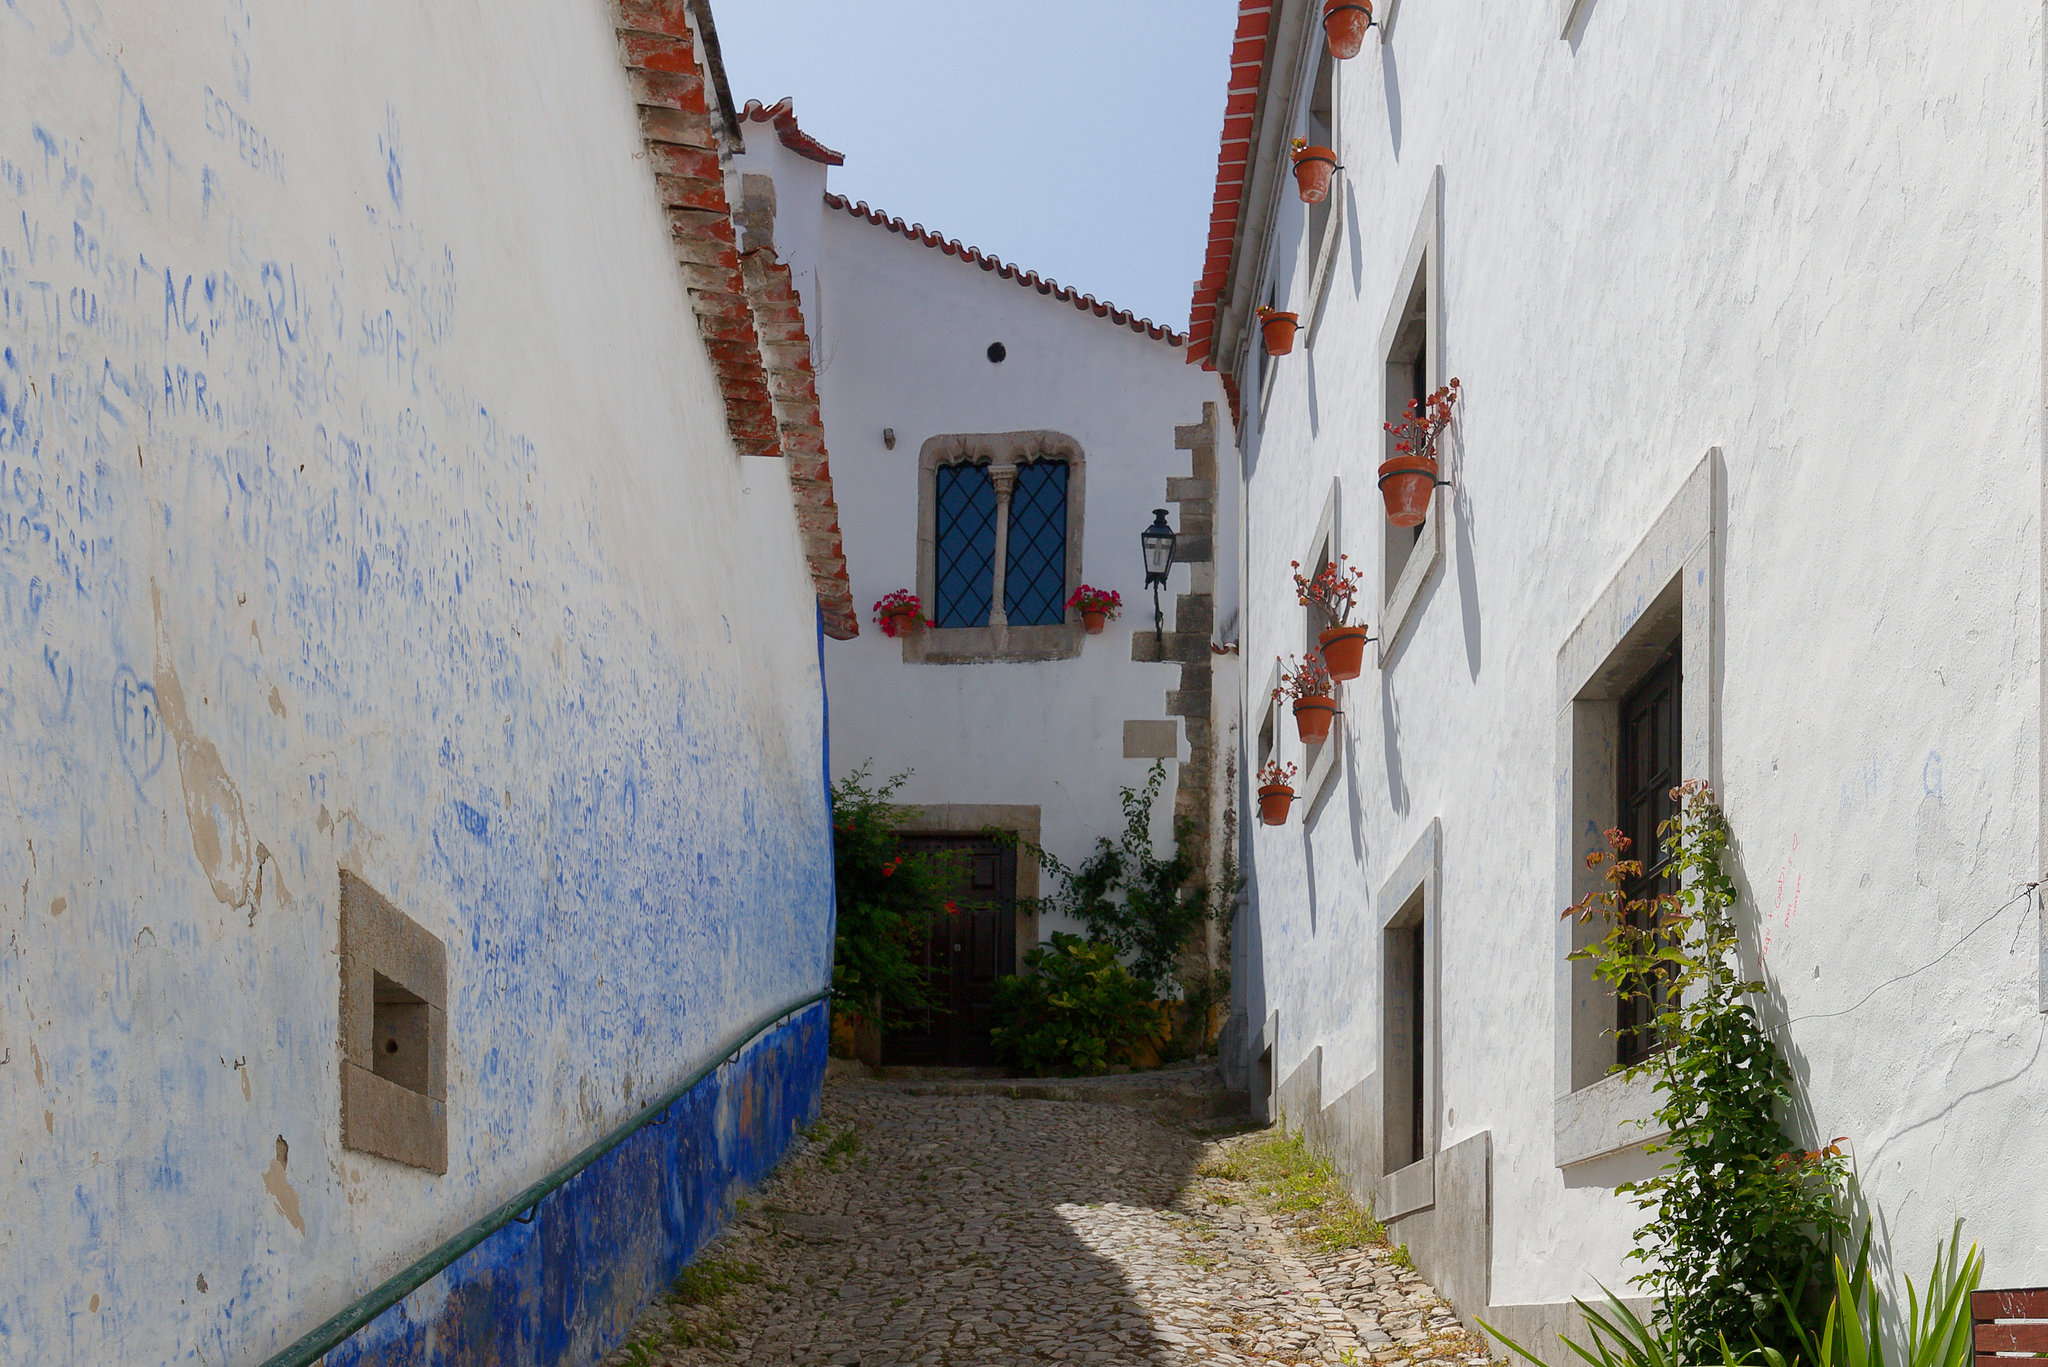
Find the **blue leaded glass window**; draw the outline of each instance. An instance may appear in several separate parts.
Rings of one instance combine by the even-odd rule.
[[[1011,500],[1005,572],[1005,613],[1011,626],[1055,625],[1064,621],[1066,590],[1068,465],[1062,460],[1043,459],[1019,464]]]
[[[935,620],[941,628],[987,626],[993,595],[996,495],[986,465],[956,464],[936,469],[936,511]]]

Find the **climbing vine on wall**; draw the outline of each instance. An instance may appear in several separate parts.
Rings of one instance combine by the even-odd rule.
[[[1151,816],[1165,777],[1165,765],[1155,762],[1143,788],[1124,788],[1120,794],[1125,825],[1117,841],[1101,836],[1090,856],[1071,869],[1044,849],[1021,841],[1019,847],[1053,877],[1055,892],[1036,901],[1038,911],[1059,913],[1086,926],[1090,939],[1114,946],[1134,977],[1161,996],[1180,987],[1179,955],[1199,927],[1213,915],[1211,889],[1189,882],[1196,874],[1194,821],[1177,817],[1173,852],[1164,858],[1155,851]]]
[[[1657,1050],[1623,1071],[1652,1080],[1661,1089],[1657,1120],[1671,1132],[1646,1150],[1670,1156],[1655,1176],[1617,1188],[1649,1214],[1630,1256],[1646,1265],[1634,1282],[1658,1300],[1657,1324],[1681,1361],[1720,1361],[1721,1341],[1742,1352],[1761,1345],[1796,1354],[1798,1336],[1782,1309],[1787,1300],[1808,1324],[1824,1311],[1832,1246],[1847,1233],[1839,1199],[1847,1172],[1838,1142],[1810,1152],[1793,1145],[1784,1122],[1793,1097],[1790,1069],[1755,1009],[1765,984],[1742,977],[1734,912],[1738,892],[1725,866],[1730,829],[1710,787],[1695,780],[1674,791],[1680,810],[1658,830],[1678,891],[1651,896],[1636,895],[1644,867],[1618,829],[1606,832],[1610,850],[1588,855],[1588,867],[1602,868],[1606,887],[1589,894],[1565,914],[1606,923],[1604,938],[1574,953],[1619,993],[1651,996],[1656,1010],[1640,1029],[1653,1035]]]

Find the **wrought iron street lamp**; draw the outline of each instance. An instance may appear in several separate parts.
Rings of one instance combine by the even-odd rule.
[[[1155,608],[1155,640],[1163,654],[1163,611],[1160,604],[1159,591],[1166,584],[1173,563],[1176,535],[1166,520],[1166,509],[1154,509],[1154,522],[1141,533],[1146,585],[1152,588]]]

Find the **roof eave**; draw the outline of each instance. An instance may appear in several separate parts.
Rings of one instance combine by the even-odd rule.
[[[1315,27],[1309,20],[1316,6],[1308,0],[1279,0],[1274,30],[1270,36],[1254,109],[1249,173],[1243,187],[1236,230],[1231,242],[1228,272],[1219,294],[1211,345],[1211,360],[1217,367],[1235,376],[1250,331],[1260,285],[1272,250],[1282,195],[1291,178],[1286,142],[1295,122],[1299,74],[1313,47]]]

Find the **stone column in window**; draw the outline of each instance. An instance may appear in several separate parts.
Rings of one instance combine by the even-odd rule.
[[[1014,464],[996,463],[989,466],[989,475],[996,495],[995,534],[992,585],[992,600],[989,621],[990,627],[1006,627],[1006,572],[1010,506],[1017,470]]]

